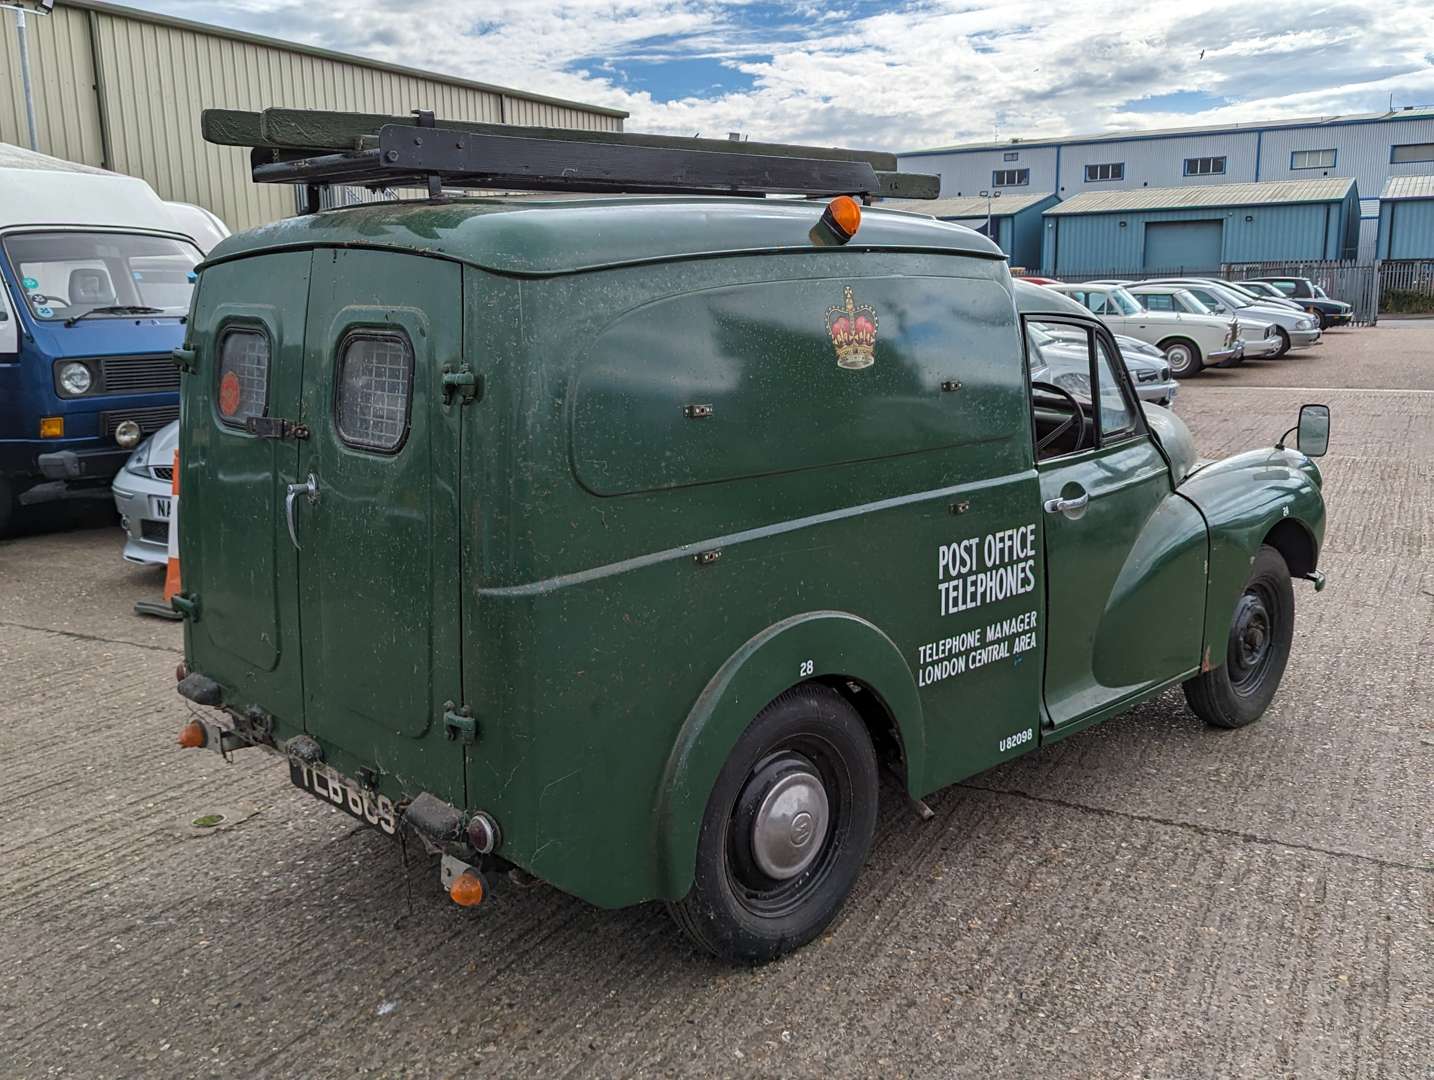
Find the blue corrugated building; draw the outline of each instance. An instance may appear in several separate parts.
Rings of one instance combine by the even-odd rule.
[[[1012,266],[1034,271],[1041,263],[1043,227],[1042,213],[1058,201],[1053,194],[1005,194],[989,199],[980,196],[929,200],[885,200],[881,205],[885,208],[904,210],[924,214],[966,226],[991,237],[1008,256]]]
[[[1356,182],[1346,178],[1323,179],[1082,193],[1046,209],[1041,265],[1045,273],[1056,275],[1121,275],[1160,271],[1217,271],[1226,264],[1277,261],[1353,259],[1357,249],[1360,225],[1360,208]]]
[[[981,190],[1002,190],[1004,197],[1019,194],[1053,194],[1066,201],[1083,193],[1342,177],[1353,179],[1366,197],[1359,251],[1366,262],[1374,256],[1379,215],[1378,196],[1391,177],[1434,176],[1434,107],[1417,107],[1367,114],[1349,114],[1244,124],[1179,128],[1045,139],[1008,139],[904,152],[899,155],[901,169],[940,174],[942,197],[970,196]]]
[[[1434,175],[1415,177],[1395,177],[1388,180],[1381,197],[1377,257],[1391,260],[1412,259],[1425,260],[1434,259]]]

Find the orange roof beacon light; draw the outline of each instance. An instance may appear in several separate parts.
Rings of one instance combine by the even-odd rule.
[[[819,223],[819,229],[824,231],[829,238],[825,243],[845,244],[854,236],[860,227],[862,215],[860,203],[850,195],[840,195],[831,200],[826,206]],[[819,230],[813,230],[813,239],[820,243],[817,235]]]
[[[453,880],[449,890],[450,898],[457,904],[465,908],[477,906],[484,899],[485,891],[483,879],[478,873],[471,869],[466,869]]]
[[[184,748],[201,748],[206,745],[207,737],[204,726],[198,720],[189,720],[181,730],[178,740],[179,745]]]

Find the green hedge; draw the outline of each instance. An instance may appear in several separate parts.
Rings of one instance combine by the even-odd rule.
[[[1434,293],[1409,289],[1391,289],[1385,291],[1381,299],[1380,312],[1386,314],[1434,314]]]

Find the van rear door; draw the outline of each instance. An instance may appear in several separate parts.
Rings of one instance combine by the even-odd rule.
[[[423,256],[342,248],[313,253],[304,354],[301,420],[310,434],[299,443],[296,481],[287,491],[296,542],[306,729],[325,747],[328,763],[351,776],[372,768],[382,789],[412,796],[426,790],[460,807],[464,801],[464,744],[445,733],[446,702],[461,706],[459,509],[461,405],[444,403],[444,365],[459,366],[462,349],[462,285],[459,265]]]

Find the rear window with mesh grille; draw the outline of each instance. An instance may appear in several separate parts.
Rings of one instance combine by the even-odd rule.
[[[344,442],[353,447],[384,452],[397,451],[407,434],[413,369],[413,351],[406,336],[396,332],[365,332],[347,336],[341,349],[335,407],[337,431]]]
[[[267,411],[267,390],[270,362],[270,345],[267,336],[260,331],[247,329],[231,329],[224,332],[220,341],[217,397],[221,422],[233,427],[244,427],[248,417],[265,415]]]

